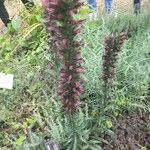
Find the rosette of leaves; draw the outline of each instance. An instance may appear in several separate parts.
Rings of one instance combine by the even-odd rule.
[[[113,80],[115,76],[116,68],[116,64],[118,57],[119,52],[121,51],[121,47],[122,47],[124,42],[126,39],[126,33],[124,32],[122,32],[118,35],[116,35],[113,33],[109,35],[105,38],[105,48],[103,56],[103,72],[102,76],[104,92],[104,99],[112,99]]]
[[[44,16],[45,24],[47,31],[49,35],[48,41],[50,48],[50,50],[54,52],[58,58],[62,61],[62,67],[60,71],[60,79],[58,83],[59,85],[59,95],[60,95],[63,106],[66,112],[71,113],[73,112],[79,107],[80,103],[80,96],[83,91],[82,84],[82,80],[80,76],[80,74],[85,70],[82,66],[83,60],[82,61],[80,50],[82,46],[82,41],[78,40],[78,35],[81,31],[82,20],[75,20],[74,17],[77,13],[79,8],[84,4],[81,0],[43,0],[43,5],[45,9]]]

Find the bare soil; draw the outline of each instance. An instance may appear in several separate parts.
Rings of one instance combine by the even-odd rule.
[[[112,132],[112,133],[110,132],[106,133],[103,138],[108,142],[102,144],[103,149],[106,150],[140,150],[143,148],[148,148],[145,150],[150,150],[150,128],[148,128],[149,119],[149,115],[144,113],[138,112],[139,113],[130,114],[126,114],[123,116],[122,116],[115,120],[114,121]]]

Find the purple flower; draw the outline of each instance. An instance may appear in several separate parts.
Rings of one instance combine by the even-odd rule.
[[[61,99],[64,108],[66,112],[71,113],[75,111],[80,105],[80,96],[83,91],[84,91],[82,86],[83,80],[82,80],[80,75],[84,72],[84,68],[82,67],[83,61],[81,55],[80,50],[84,43],[80,41],[75,38],[81,31],[81,25],[83,21],[84,20],[75,20],[73,15],[77,14],[78,10],[83,4],[84,3],[80,0],[69,1],[67,0],[43,0],[43,7],[45,8],[44,17],[45,24],[48,35],[48,41],[51,52],[52,50],[56,55],[62,62],[62,67],[60,73],[60,78],[58,84],[58,93]]]
[[[112,34],[108,35],[105,39],[105,50],[103,56],[103,75],[102,73],[103,84],[105,96],[105,99],[111,99],[112,97],[111,93],[113,81],[114,75],[115,77],[116,68],[115,64],[116,64],[118,58],[117,57],[125,40],[126,40],[126,34],[127,33],[123,32],[118,35]]]

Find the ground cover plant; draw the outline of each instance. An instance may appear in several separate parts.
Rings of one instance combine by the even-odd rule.
[[[47,43],[47,32],[45,28],[43,17],[43,9],[37,6],[33,11],[32,15],[25,11],[21,13],[17,19],[13,20],[6,33],[0,36],[0,71],[6,73],[13,73],[15,76],[15,82],[14,89],[10,91],[0,89],[0,148],[5,150],[21,150],[44,149],[43,143],[46,138],[54,139],[60,146],[61,150],[89,150],[112,149],[120,150],[139,149],[150,149],[150,145],[149,134],[150,136],[149,117],[150,108],[149,99],[150,60],[149,56],[150,38],[150,12],[145,12],[138,16],[127,14],[119,14],[116,18],[113,16],[106,17],[100,16],[98,21],[92,22],[88,20],[84,22],[82,32],[77,38],[84,40],[84,46],[81,50],[81,56],[83,57],[85,72],[83,76],[85,81],[83,84],[84,92],[81,96],[81,102],[80,109],[71,116],[71,124],[66,112],[62,111],[62,106],[59,95],[57,97],[59,73],[61,66],[60,61],[57,60],[56,55]],[[123,44],[115,62],[115,75],[113,79],[113,95],[112,99],[106,102],[104,95],[106,94],[103,89],[103,69],[105,46],[105,38],[112,33],[119,34],[122,32],[128,33],[128,37]]]

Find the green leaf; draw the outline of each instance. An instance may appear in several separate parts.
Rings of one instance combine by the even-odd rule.
[[[112,121],[108,120],[107,119],[106,124],[107,128],[109,129],[113,127],[113,125]]]
[[[14,123],[11,123],[13,129],[17,130],[22,128],[22,124],[20,123],[12,122]]]
[[[21,26],[22,21],[21,20],[20,18],[16,18],[18,19],[13,19],[11,22],[13,28],[17,31]]]
[[[35,123],[36,121],[37,120],[33,117],[29,118],[26,119],[26,120],[29,125],[30,123],[30,125]]]
[[[77,143],[78,145],[77,141],[77,138],[75,134],[74,141],[73,150],[76,150],[77,148]]]
[[[85,14],[93,12],[93,10],[86,8],[82,8],[84,9],[80,9],[79,14]]]
[[[26,136],[22,135],[15,141],[15,145],[20,146],[22,145],[26,138]]]

